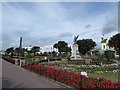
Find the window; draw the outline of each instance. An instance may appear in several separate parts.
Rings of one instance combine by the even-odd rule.
[[[103,45],[103,49],[105,49],[105,45]]]

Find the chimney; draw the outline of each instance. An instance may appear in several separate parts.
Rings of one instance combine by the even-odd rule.
[[[103,42],[103,37],[101,38],[102,40]]]
[[[103,42],[104,38],[104,33],[102,38],[101,38]]]

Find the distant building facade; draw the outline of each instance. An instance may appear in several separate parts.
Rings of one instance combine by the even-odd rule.
[[[101,50],[105,51],[108,50],[115,51],[114,47],[111,47],[108,45],[109,39],[106,39],[102,38],[101,43]]]
[[[40,50],[43,54],[43,52],[52,52],[53,51],[58,52],[58,49],[54,48],[53,45],[49,45],[40,47],[42,49]],[[68,44],[68,47],[72,47],[72,44]]]
[[[44,52],[52,52],[53,51],[58,52],[58,49],[54,48],[53,45],[48,45],[46,46],[42,46],[40,51],[43,53]]]
[[[100,52],[103,54],[107,51],[109,51],[107,50],[113,51],[115,57],[119,57],[118,53],[117,52],[114,48],[115,47],[111,47],[107,44],[109,43],[109,39],[106,39],[102,38],[101,43],[101,48]]]
[[[29,51],[34,47],[31,45],[27,45],[29,46],[27,46],[23,48]]]
[[[3,50],[1,50],[0,53],[0,55],[5,55],[5,51]]]

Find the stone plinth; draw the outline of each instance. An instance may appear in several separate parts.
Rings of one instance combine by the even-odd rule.
[[[15,59],[15,65],[18,65],[19,64],[18,59]]]
[[[78,50],[78,45],[77,44],[73,44],[72,49],[72,50],[71,60],[82,60],[82,59]]]

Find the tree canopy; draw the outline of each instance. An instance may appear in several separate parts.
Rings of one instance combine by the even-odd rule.
[[[120,56],[120,33],[117,34],[110,38],[109,43],[108,41],[108,45],[111,47],[114,47],[117,52],[119,53],[119,58]]]
[[[83,40],[78,40],[77,42],[79,51],[81,54],[85,54],[96,46],[96,43],[91,39],[81,39]]]
[[[9,47],[11,48],[6,49],[5,53],[6,51],[6,54],[9,54],[13,52],[14,51],[14,47]]]
[[[39,52],[40,51],[40,47],[36,46],[33,46],[31,50],[32,54],[33,52],[35,56],[36,52]]]
[[[71,48],[67,46],[69,45],[64,41],[60,41],[57,43],[55,43],[53,47],[58,49],[58,50],[60,53],[61,55],[61,52],[68,53],[66,52],[71,52]]]

